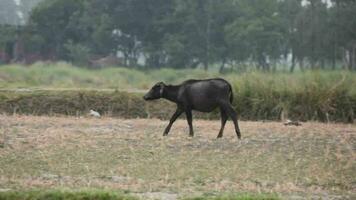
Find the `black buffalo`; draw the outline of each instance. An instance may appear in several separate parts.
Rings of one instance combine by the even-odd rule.
[[[192,124],[192,110],[203,112],[210,112],[219,107],[221,114],[221,128],[217,137],[220,138],[223,136],[224,127],[229,116],[232,120],[235,126],[235,130],[238,138],[240,139],[241,135],[237,120],[237,115],[232,106],[233,94],[231,86],[226,80],[218,78],[215,79],[197,80],[188,80],[178,85],[167,85],[162,82],[155,84],[147,94],[142,97],[146,100],[156,100],[154,99],[164,98],[177,104],[177,108],[164,132],[163,136],[166,136],[175,120],[184,112],[185,112],[189,127],[189,135],[194,136]]]

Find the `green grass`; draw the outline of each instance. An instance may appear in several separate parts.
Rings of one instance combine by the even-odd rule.
[[[223,195],[215,197],[205,196],[198,197],[192,198],[187,198],[184,200],[276,200],[280,199],[277,195],[265,194],[231,194],[227,195]]]
[[[101,190],[97,190],[92,189],[88,190],[75,191],[65,190],[38,190],[22,191],[18,191],[0,192],[0,200],[133,200],[138,199],[128,195],[116,192]]]
[[[104,190],[93,189],[79,190],[65,190],[29,190],[0,192],[0,200],[137,200],[138,198],[131,195],[125,194],[119,192]],[[184,200],[276,200],[280,199],[276,195],[264,194],[255,195],[251,194],[232,194],[228,195],[224,195],[213,197],[206,195],[203,196],[190,198],[190,197],[180,199]]]
[[[91,70],[83,68],[79,68],[63,62],[55,63],[42,63],[40,62],[30,66],[10,65],[0,66],[0,88],[8,89],[11,88],[84,88],[105,89],[109,88],[114,89],[149,89],[155,82],[163,81],[169,84],[177,84],[187,79],[193,78],[198,79],[218,77],[223,77],[237,85],[249,84],[250,86],[261,85],[261,84],[274,90],[303,90],[309,86],[329,88],[335,86],[340,87],[344,85],[348,86],[351,93],[356,93],[356,89],[351,86],[356,84],[356,73],[347,71],[314,71],[298,72],[293,74],[281,72],[273,73],[252,72],[240,73],[235,72],[223,75],[216,72],[206,71],[199,69],[188,69],[180,70],[170,69],[148,70],[141,70],[125,68],[107,68],[100,70]]]
[[[146,89],[152,86],[153,83],[160,81],[164,81],[168,83],[178,83],[189,78],[198,78],[215,77],[219,75],[216,73],[208,73],[201,70],[182,70],[166,69],[146,71],[124,68],[108,68],[100,70],[89,70],[87,69],[74,67],[66,63],[53,63],[49,64],[43,63],[37,63],[31,66],[27,67],[19,65],[14,65],[0,66],[0,88],[66,88],[93,88],[130,89]]]

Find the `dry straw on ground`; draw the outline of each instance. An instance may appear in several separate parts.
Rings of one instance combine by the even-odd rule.
[[[227,125],[224,137],[219,140],[215,139],[220,127],[220,121],[194,120],[196,136],[189,139],[187,126],[185,120],[178,120],[168,137],[162,137],[162,131],[168,122],[155,119],[132,119],[57,117],[7,116],[2,115],[0,119],[0,189],[55,188],[61,187],[78,188],[89,187],[127,190],[132,193],[160,192],[177,194],[181,196],[206,193],[253,192],[278,193],[289,198],[293,196],[352,199],[356,197],[355,173],[356,169],[356,125],[324,124],[309,122],[297,127],[284,126],[281,122],[240,122],[243,140],[237,141],[231,121]]]

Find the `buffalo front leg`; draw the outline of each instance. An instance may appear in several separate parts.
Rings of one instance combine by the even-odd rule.
[[[192,123],[192,113],[190,109],[188,109],[185,111],[187,120],[189,127],[189,136],[192,137],[194,136],[194,133]]]
[[[217,138],[221,138],[223,135],[224,128],[228,117],[226,113],[223,108],[220,108],[221,116],[221,128],[217,137]]]
[[[175,112],[172,116],[169,123],[164,132],[163,135],[164,136],[168,135],[169,130],[170,132],[171,127],[176,120],[183,112],[183,110],[179,108],[177,108]]]

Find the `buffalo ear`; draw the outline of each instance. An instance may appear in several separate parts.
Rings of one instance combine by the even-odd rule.
[[[165,85],[163,82],[158,82],[153,86],[158,86]]]

